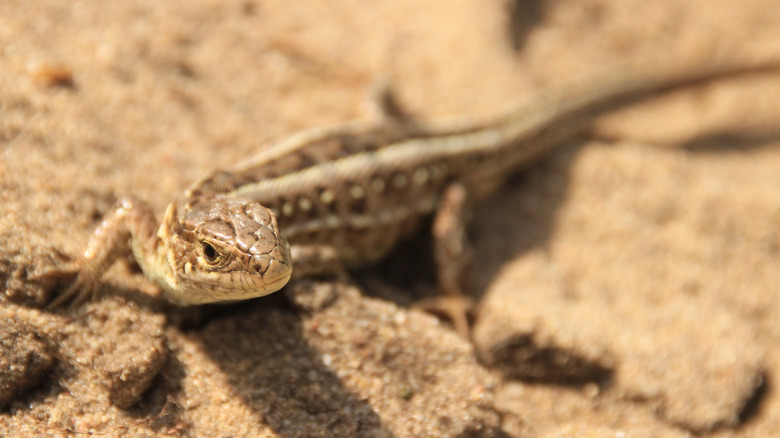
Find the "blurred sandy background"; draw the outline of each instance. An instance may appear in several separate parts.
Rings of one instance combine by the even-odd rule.
[[[35,274],[78,254],[101,217],[124,193],[143,197],[159,212],[186,186],[212,168],[230,165],[297,130],[365,117],[364,97],[375,81],[390,75],[404,105],[419,117],[493,114],[545,87],[594,76],[633,62],[669,63],[746,53],[780,54],[780,7],[771,0],[663,0],[648,2],[618,0],[280,1],[4,1],[0,3],[0,279],[4,289],[0,318],[0,436],[514,436],[772,436],[780,434],[780,290],[780,107],[780,73],[736,79],[661,96],[598,121],[598,137],[567,145],[476,210],[473,225],[479,305],[475,323],[476,350],[436,318],[405,307],[417,293],[432,293],[428,272],[388,300],[381,274],[354,285],[307,284],[289,301],[279,294],[240,305],[188,311],[170,308],[131,263],[121,263],[107,274],[102,300],[68,312],[40,311],[52,284],[34,280]]]

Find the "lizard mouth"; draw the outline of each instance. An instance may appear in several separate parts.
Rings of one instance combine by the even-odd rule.
[[[264,272],[257,271],[261,278],[262,286],[261,288],[265,293],[261,295],[254,295],[257,296],[262,296],[277,291],[283,287],[291,279],[292,270],[289,264],[280,262],[275,260],[271,260]]]

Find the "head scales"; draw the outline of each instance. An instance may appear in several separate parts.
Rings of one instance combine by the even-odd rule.
[[[292,272],[289,245],[278,227],[276,217],[269,209],[249,199],[224,196],[217,196],[178,206],[179,212],[170,224],[170,242],[165,254],[171,269],[167,294],[173,300],[183,304],[193,304],[248,299],[263,296],[279,290],[288,282]]]

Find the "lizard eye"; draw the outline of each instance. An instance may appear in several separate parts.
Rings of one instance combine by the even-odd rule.
[[[203,260],[207,263],[211,265],[217,264],[221,258],[221,254],[214,245],[206,241],[201,241],[201,251]]]

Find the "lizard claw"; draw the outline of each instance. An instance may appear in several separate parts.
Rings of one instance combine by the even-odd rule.
[[[49,310],[52,310],[63,306],[66,302],[70,301],[70,308],[72,308],[83,302],[93,294],[87,287],[82,286],[78,280],[77,280],[68,287],[64,292],[60,294],[45,307]]]
[[[66,303],[70,301],[70,308],[75,307],[93,296],[97,286],[97,282],[77,266],[72,264],[61,268],[48,270],[29,278],[32,280],[53,282],[51,289],[58,289],[57,285],[68,284],[67,288],[63,292],[59,294],[45,307],[50,310],[62,307]]]
[[[94,283],[87,282],[78,279],[68,287],[64,292],[60,294],[45,307],[49,310],[57,309],[61,307],[70,300],[69,308],[74,308],[90,299],[94,297],[96,288]]]

